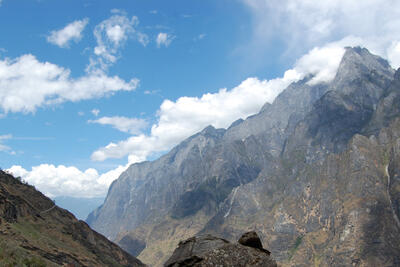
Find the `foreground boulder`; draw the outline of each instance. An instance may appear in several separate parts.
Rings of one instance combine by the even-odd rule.
[[[199,266],[256,266],[273,267],[277,266],[276,262],[270,257],[270,253],[263,248],[260,240],[255,232],[250,232],[243,235],[240,240],[242,244],[238,243],[231,243],[227,240],[209,235],[199,236],[193,237],[179,243],[178,247],[168,261],[163,266],[170,267]],[[251,242],[243,242],[245,240],[249,241]]]

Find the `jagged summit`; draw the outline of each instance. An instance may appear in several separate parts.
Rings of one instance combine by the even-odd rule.
[[[360,81],[366,76],[375,75],[375,78],[382,78],[386,80],[389,80],[393,78],[394,71],[387,61],[387,60],[372,54],[365,48],[356,47],[352,48],[348,46],[339,66],[335,79],[333,83],[334,85],[332,89],[333,90],[345,91],[352,87],[352,84],[358,81]],[[375,80],[378,82],[378,79]]]
[[[144,262],[160,265],[167,259],[179,241],[198,234],[213,234],[236,241],[240,234],[251,229],[259,231],[261,239],[271,247],[273,255],[283,266],[297,264],[311,265],[317,262],[322,265],[351,265],[352,261],[374,266],[386,262],[395,263],[400,244],[389,236],[389,231],[400,241],[400,234],[394,226],[391,206],[397,205],[394,210],[398,209],[399,197],[398,177],[391,173],[389,183],[384,171],[387,163],[397,159],[397,152],[391,152],[400,134],[398,124],[393,124],[400,115],[397,103],[397,93],[400,89],[394,71],[386,61],[361,48],[347,48],[334,79],[329,83],[307,84],[308,78],[289,85],[271,104],[264,105],[260,113],[234,123],[225,131],[208,127],[201,132],[185,140],[160,159],[145,164],[133,165],[115,181],[103,206],[94,213],[90,223],[96,229],[117,240],[131,240],[135,251]],[[387,221],[379,224],[383,229],[373,228],[380,216]],[[375,245],[377,251],[372,258],[366,257]],[[367,132],[368,125],[374,125],[374,131]],[[350,249],[361,246],[362,250]]]

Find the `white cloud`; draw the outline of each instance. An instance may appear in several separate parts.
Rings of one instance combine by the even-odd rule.
[[[387,50],[388,58],[390,58],[391,62],[393,66],[400,67],[400,41],[393,41],[391,45]]]
[[[6,135],[0,135],[0,152],[3,151],[7,151],[5,152],[9,151],[7,152],[11,151],[11,148],[10,147],[5,145],[1,142],[3,142],[3,140],[7,140],[12,138],[12,135],[8,134]]]
[[[104,70],[111,64],[115,63],[119,56],[119,50],[129,38],[134,38],[144,46],[146,46],[148,42],[148,36],[136,29],[139,22],[138,18],[135,16],[129,18],[122,12],[118,10],[113,10],[114,15],[98,24],[95,28],[94,35],[96,39],[97,45],[94,49],[94,53],[97,57],[96,59],[92,59],[88,69],[89,70],[100,68]]]
[[[91,73],[76,79],[70,77],[70,70],[48,62],[40,62],[32,55],[28,54],[14,59],[8,59],[0,60],[0,108],[5,112],[33,112],[39,107],[57,104],[68,101],[76,102],[82,100],[99,97],[119,91],[133,91],[138,85],[139,80],[133,79],[127,82],[116,76],[110,77],[99,71]]]
[[[78,116],[83,116],[86,114],[82,111],[78,111],[77,115],[78,113]]]
[[[339,40],[357,39],[362,41],[361,45],[388,59],[394,67],[399,67],[400,51],[395,47],[400,40],[400,1],[374,0],[355,1],[341,0],[315,1],[306,0],[241,0],[252,10],[254,21],[253,39],[249,42],[251,51],[256,55],[264,49],[268,49],[268,44],[272,40],[278,40],[285,44],[287,49],[286,53],[291,56],[302,54],[316,46],[321,46]]]
[[[322,48],[316,47],[308,53],[299,59],[296,63],[295,70],[299,73],[305,74],[309,73],[315,75],[307,84],[313,85],[322,82],[330,81],[335,77],[338,67],[343,56],[345,51],[343,47],[339,45],[334,44],[330,44]]]
[[[63,196],[82,197],[88,198],[91,197],[101,197],[106,195],[109,185],[129,166],[120,166],[115,169],[100,175],[96,170],[92,168],[82,171],[72,166],[67,167],[62,165],[56,166],[48,164],[40,164],[42,165],[32,167],[31,172],[19,166],[13,166],[7,170],[15,176],[19,176],[28,183],[34,185],[36,188],[49,197]]]
[[[298,60],[293,69],[286,71],[283,77],[270,80],[260,80],[256,78],[248,78],[239,85],[231,90],[221,89],[216,93],[205,94],[200,97],[181,97],[175,101],[165,100],[161,105],[158,111],[158,122],[151,127],[150,135],[139,134],[117,143],[111,143],[99,149],[92,154],[92,160],[100,161],[110,158],[119,158],[129,155],[132,161],[137,160],[144,160],[154,153],[168,150],[184,139],[210,125],[219,128],[225,128],[239,118],[245,118],[257,112],[267,102],[271,102],[291,83],[303,78],[310,73],[315,76],[309,83],[313,84],[329,81],[333,79],[345,50],[340,46],[332,44],[326,47],[314,49]]]
[[[110,125],[114,128],[119,130],[120,131],[132,134],[140,134],[142,129],[144,129],[149,124],[143,119],[134,118],[130,118],[115,116],[113,117],[103,117],[96,120],[90,120],[87,122],[91,123],[95,123],[103,125]]]
[[[62,29],[57,31],[52,31],[48,37],[47,36],[47,41],[58,46],[63,48],[68,47],[69,47],[69,45],[72,40],[76,42],[80,41],[82,37],[82,32],[88,23],[90,21],[86,18],[82,20],[77,20],[69,24]]]
[[[100,111],[99,109],[92,109],[91,112],[93,115],[97,117],[99,115]]]
[[[175,37],[167,33],[161,32],[157,35],[156,39],[157,47],[159,47],[160,48],[163,44],[166,47],[168,47],[174,38]]]

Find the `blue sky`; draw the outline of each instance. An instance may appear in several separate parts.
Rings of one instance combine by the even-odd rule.
[[[311,73],[315,76],[313,83],[327,82],[333,78],[346,45],[361,45],[389,60],[393,67],[400,66],[400,2],[384,0],[352,1],[336,0],[329,1],[271,0],[192,0],[188,1],[136,0],[93,1],[79,0],[0,0],[0,163],[0,167],[20,176],[49,196],[100,197],[105,196],[109,184],[131,163],[154,159],[187,137],[209,125],[226,128],[235,120],[256,113],[265,102],[270,102],[291,83]]]

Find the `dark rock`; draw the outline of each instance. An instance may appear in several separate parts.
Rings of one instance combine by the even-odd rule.
[[[258,266],[273,267],[277,266],[274,260],[265,251],[255,248],[238,244],[233,244],[221,238],[219,238],[209,235],[193,237],[179,243],[178,247],[170,258],[164,265],[167,267],[202,266]]]
[[[117,243],[118,245],[133,256],[138,256],[143,250],[146,246],[146,243],[143,241],[132,237],[128,235],[124,235]]]
[[[262,243],[260,239],[255,231],[250,231],[252,232],[248,232],[242,235],[238,241],[238,243],[243,245],[246,246],[256,248],[262,250],[264,250]],[[270,254],[270,252],[266,250],[265,251]]]

